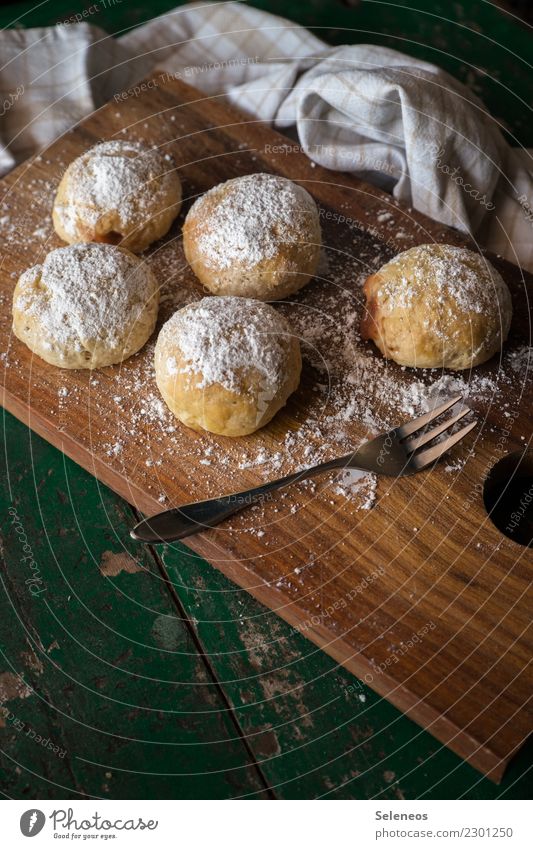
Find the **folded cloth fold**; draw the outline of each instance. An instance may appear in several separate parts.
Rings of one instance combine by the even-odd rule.
[[[310,158],[330,169],[351,172],[390,191],[393,196],[437,220],[468,233],[482,245],[533,271],[532,157],[530,152],[508,146],[498,124],[474,94],[465,86],[438,67],[384,47],[366,44],[331,48],[297,24],[237,2],[187,4],[115,39],[89,23],[59,25],[51,29],[5,30],[0,34],[2,106],[0,170],[4,174],[17,162],[42,149],[98,106],[127,90],[156,67],[165,69],[212,96],[223,96],[246,113],[297,135],[301,146]]]

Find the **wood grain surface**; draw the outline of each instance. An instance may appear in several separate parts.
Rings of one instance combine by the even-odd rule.
[[[379,481],[374,509],[361,510],[326,482],[313,494],[294,490],[236,518],[231,525],[190,538],[190,547],[230,577],[484,773],[497,780],[532,727],[528,707],[528,574],[533,554],[500,534],[486,515],[480,491],[488,470],[503,454],[522,448],[530,438],[529,397],[519,377],[483,403],[472,400],[482,423],[474,438],[455,458],[474,448],[455,473],[440,467],[405,480]],[[290,430],[297,432],[307,416],[318,374],[308,363],[301,387],[287,407],[264,431],[237,442],[193,433],[158,413],[151,361],[153,344],[123,365],[91,373],[58,371],[33,356],[10,333],[11,296],[18,274],[60,244],[50,225],[51,201],[66,164],[98,140],[126,136],[166,147],[177,163],[184,183],[185,212],[194,197],[224,179],[256,171],[272,171],[299,181],[312,193],[323,212],[324,242],[331,253],[346,264],[345,290],[353,289],[354,261],[376,244],[387,255],[429,240],[462,244],[464,237],[392,202],[389,196],[353,178],[314,167],[287,139],[171,78],[157,74],[140,94],[105,106],[37,158],[19,167],[2,182],[1,204],[11,223],[1,252],[3,405],[145,513],[263,481],[262,470],[239,461],[242,454],[274,456]],[[166,291],[161,319],[199,288],[182,258],[179,236],[183,214],[163,245],[156,245],[149,258]],[[515,312],[509,348],[529,343],[528,281],[516,267],[494,260],[512,290]],[[296,299],[305,308],[334,310],[337,286],[324,275]],[[354,418],[344,425],[355,444],[369,435],[368,425]],[[391,368],[399,384],[421,379],[419,374]],[[496,381],[498,361],[476,370]],[[306,445],[296,442],[294,464],[303,463]],[[388,212],[386,228],[378,223],[384,207]],[[202,464],[208,455],[225,461]]]

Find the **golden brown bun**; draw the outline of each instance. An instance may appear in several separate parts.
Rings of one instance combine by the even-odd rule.
[[[124,248],[101,244],[89,243],[69,246],[51,251],[42,264],[31,267],[21,275],[15,289],[13,299],[13,329],[16,336],[47,363],[63,368],[95,368],[121,362],[141,348],[155,329],[159,299],[158,283],[152,273],[142,261]]]
[[[458,370],[466,369],[484,362],[500,350],[508,334],[512,316],[512,306],[509,290],[498,272],[484,257],[467,249],[447,245],[430,244],[414,247],[400,254],[367,279],[364,285],[366,308],[361,327],[362,338],[373,340],[384,356],[402,365],[424,368],[441,367]]]
[[[195,430],[204,430],[227,436],[238,436],[252,433],[267,423],[284,404],[298,385],[301,371],[301,360],[299,344],[286,320],[270,306],[254,300],[232,297],[210,297],[189,305],[176,312],[162,328],[157,341],[155,355],[156,381],[164,400],[172,412],[186,425]]]
[[[85,242],[101,242],[120,245],[136,253],[141,252],[153,242],[165,235],[180,210],[182,194],[181,184],[171,157],[136,142],[119,140],[101,143],[88,150],[69,165],[59,185],[52,212],[55,231],[66,243]]]
[[[267,300],[283,299],[301,288],[316,274],[320,254],[321,236],[318,212],[315,202],[305,189],[284,178],[268,174],[254,174],[230,180],[215,187],[198,199],[191,208],[186,218],[183,230],[183,240],[185,256],[199,280],[214,294],[231,295]]]

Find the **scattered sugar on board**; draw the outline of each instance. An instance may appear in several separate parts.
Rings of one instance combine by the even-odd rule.
[[[424,280],[434,302],[444,310],[441,320],[447,329],[441,329],[433,319],[428,324],[432,332],[445,337],[450,332],[448,318],[453,318],[456,308],[468,314],[491,315],[495,309],[502,309],[508,296],[504,282],[497,270],[480,255],[459,247],[442,245],[437,252],[434,245],[422,245],[406,253],[401,253],[385,266],[391,275],[388,281],[382,280],[378,292],[383,310],[390,312],[397,308],[408,309],[417,295],[417,289],[412,285],[413,277]]]

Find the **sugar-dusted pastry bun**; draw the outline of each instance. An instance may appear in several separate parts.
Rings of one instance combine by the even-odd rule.
[[[373,340],[383,355],[402,365],[425,368],[438,367],[461,370],[483,363],[500,350],[508,334],[512,316],[511,296],[507,286],[495,268],[482,256],[467,249],[448,245],[428,244],[412,248],[400,254],[367,279],[364,285],[366,306],[361,325],[362,338]]]
[[[215,294],[256,298],[260,300],[273,300],[285,298],[303,287],[316,272],[320,255],[321,235],[318,211],[313,199],[305,189],[289,180],[275,175],[259,173],[233,179],[218,185],[196,200],[186,218],[183,229],[183,240],[185,255],[195,274],[208,290]]]
[[[181,183],[171,156],[139,143],[123,140],[102,142],[88,150],[69,165],[59,185],[52,212],[55,231],[67,243],[94,241],[117,244],[138,254],[166,233],[180,210],[182,195]]]
[[[159,293],[157,281],[144,262],[125,249],[105,244],[81,243],[51,251],[42,263],[27,269],[19,279],[13,295],[13,329],[16,336],[47,363],[64,368],[95,368],[121,362],[141,348],[154,330],[158,311]]]
[[[254,300],[235,297],[208,297],[180,309],[164,324],[157,341],[155,355],[155,368],[157,384],[168,407],[184,424],[196,430],[204,430],[227,436],[238,436],[252,433],[272,419],[298,385],[301,371],[301,360],[299,343],[286,320],[269,305]]]

